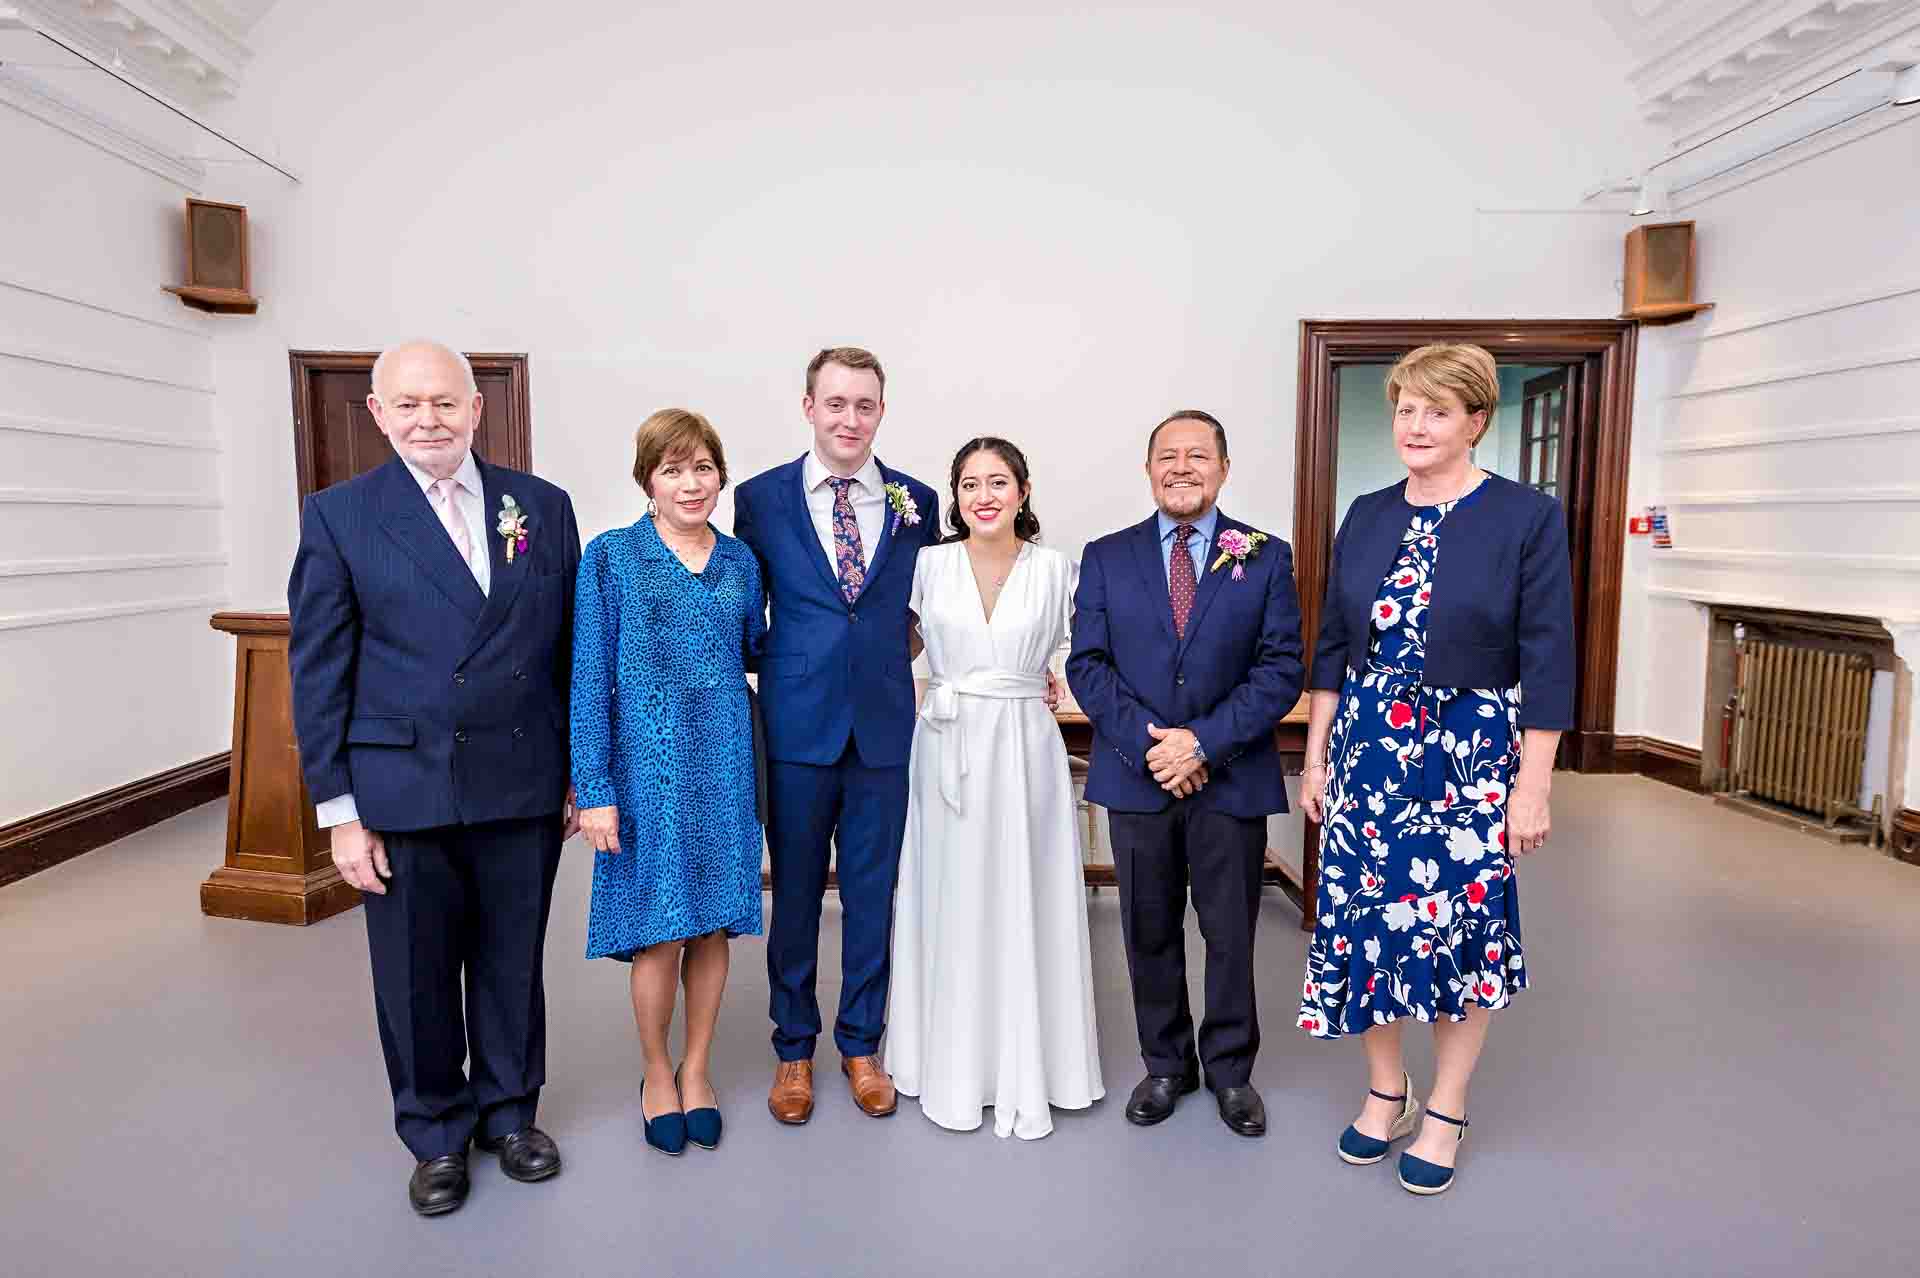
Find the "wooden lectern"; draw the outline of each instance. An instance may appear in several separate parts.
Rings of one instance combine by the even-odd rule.
[[[301,770],[293,725],[288,654],[290,623],[286,613],[221,612],[211,616],[211,628],[234,635],[238,642],[225,862],[201,884],[201,909],[207,915],[305,926],[360,904],[360,893],[341,878],[331,859],[329,839],[319,828]]]

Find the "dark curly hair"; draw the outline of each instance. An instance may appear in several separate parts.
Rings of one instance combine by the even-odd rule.
[[[974,438],[963,444],[954,457],[950,471],[950,503],[948,521],[953,533],[946,541],[965,540],[971,533],[961,513],[958,488],[965,465],[974,454],[983,451],[991,451],[1007,464],[1017,485],[1024,494],[1030,491],[1029,469],[1024,455],[1018,447],[1003,438],[984,436]],[[1037,541],[1040,534],[1040,524],[1032,509],[1030,499],[1024,496],[1014,518],[1014,536],[1023,541]]]

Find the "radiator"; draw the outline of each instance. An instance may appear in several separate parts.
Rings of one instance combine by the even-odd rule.
[[[1842,812],[1857,811],[1866,754],[1872,664],[1859,653],[1746,639],[1742,646],[1737,693],[1737,719],[1729,788],[1831,820]]]

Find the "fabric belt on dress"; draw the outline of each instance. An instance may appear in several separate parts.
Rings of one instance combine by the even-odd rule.
[[[961,697],[978,697],[1005,700],[1044,699],[1047,688],[1045,673],[1032,674],[999,669],[972,671],[955,679],[935,681],[927,689],[918,716],[944,737],[939,782],[942,797],[957,814],[961,809],[961,782],[967,771],[966,750],[959,714]]]
[[[1437,694],[1441,691],[1418,681],[1405,690],[1414,718],[1409,726],[1413,729],[1408,758],[1410,778],[1417,798],[1431,802],[1446,801],[1450,757],[1437,738],[1443,730],[1440,726],[1441,700]],[[1372,672],[1406,677],[1410,672],[1369,663]],[[1425,738],[1429,727],[1437,734],[1430,749]]]

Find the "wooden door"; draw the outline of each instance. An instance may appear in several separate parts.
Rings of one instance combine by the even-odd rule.
[[[371,388],[371,369],[376,352],[291,352],[296,455],[300,498],[381,465],[394,455],[365,402]],[[524,470],[532,468],[526,355],[477,354],[469,356],[483,401],[482,418],[475,434],[474,451],[484,460]]]
[[[1521,407],[1521,441],[1519,482],[1567,502],[1568,496],[1567,478],[1570,473],[1574,451],[1568,438],[1569,369],[1564,368],[1528,380],[1524,383]]]

